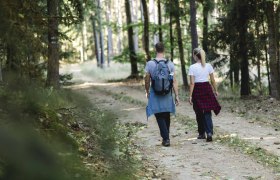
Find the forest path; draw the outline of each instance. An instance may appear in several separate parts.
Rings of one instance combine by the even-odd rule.
[[[147,127],[137,133],[135,142],[139,147],[144,156],[151,160],[155,166],[165,170],[163,174],[157,174],[158,177],[166,179],[279,179],[280,177],[274,173],[272,169],[263,166],[254,159],[216,141],[207,144],[204,140],[196,140],[197,134],[195,130],[186,128],[178,119],[172,117],[171,130],[171,147],[164,147],[160,146],[161,140],[155,119],[151,118],[147,122],[145,112],[145,106],[146,100],[143,86],[138,83],[134,84],[120,83],[108,83],[99,76],[92,77],[85,73],[79,70],[79,65],[73,65],[66,68],[65,72],[74,72],[74,81],[78,84],[71,87],[81,91],[91,99],[92,103],[98,104],[102,109],[111,111],[115,113],[118,121],[124,123],[131,122],[129,123],[137,122],[147,124]],[[237,134],[239,137],[264,148],[275,154],[279,153],[279,150],[266,147],[275,146],[270,144],[277,138],[279,138],[279,134],[268,127],[262,127],[256,124],[252,124],[241,118],[237,118],[234,114],[223,112],[217,117],[214,117],[214,125],[221,132],[232,134]],[[186,120],[194,119],[194,114],[191,106],[185,102],[181,102],[181,104],[177,109],[177,113],[186,118]],[[115,96],[125,97],[129,97],[143,103],[136,105],[136,103],[124,102]],[[188,131],[187,135],[184,131]]]

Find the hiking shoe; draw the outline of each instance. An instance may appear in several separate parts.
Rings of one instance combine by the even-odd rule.
[[[208,134],[206,140],[206,142],[212,142],[213,141],[212,138],[212,134]]]
[[[206,139],[205,135],[204,134],[200,135],[202,134],[198,135],[197,139]]]
[[[167,140],[163,140],[162,143],[162,145],[166,147],[170,146],[170,140],[168,138]]]

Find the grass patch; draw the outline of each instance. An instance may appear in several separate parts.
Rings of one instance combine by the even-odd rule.
[[[0,87],[0,121],[1,125],[0,134],[0,179],[43,179],[128,179],[134,179],[133,173],[137,169],[139,162],[132,156],[137,151],[134,152],[130,137],[134,134],[137,128],[133,125],[122,125],[115,122],[115,115],[108,112],[105,113],[91,104],[87,98],[81,95],[68,90],[57,90],[50,88],[44,88],[39,85],[23,79],[12,80],[6,85]]]
[[[248,142],[237,137],[233,137],[229,135],[220,135],[216,137],[216,140],[221,143],[230,146],[228,147],[232,147],[242,153],[250,156],[257,160],[257,162],[261,163],[262,165],[272,167],[278,174],[280,171],[280,158],[277,156],[268,152],[265,150],[259,147],[253,145]]]
[[[191,118],[188,116],[184,116],[180,114],[176,114],[176,118],[179,123],[183,125],[187,128],[191,130],[192,130],[196,131],[197,129],[197,125],[196,120]]]

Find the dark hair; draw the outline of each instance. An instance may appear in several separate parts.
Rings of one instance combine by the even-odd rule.
[[[164,51],[164,44],[162,42],[158,42],[157,44],[156,42],[155,48],[157,53],[163,53]]]

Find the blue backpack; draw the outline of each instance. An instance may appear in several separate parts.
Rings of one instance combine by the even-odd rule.
[[[173,81],[173,74],[171,74],[168,64],[169,60],[162,60],[158,61],[154,59],[153,60],[156,64],[156,69],[154,72],[153,76],[151,77],[152,81],[152,87],[156,95],[165,95],[169,93],[171,91],[172,93]]]

